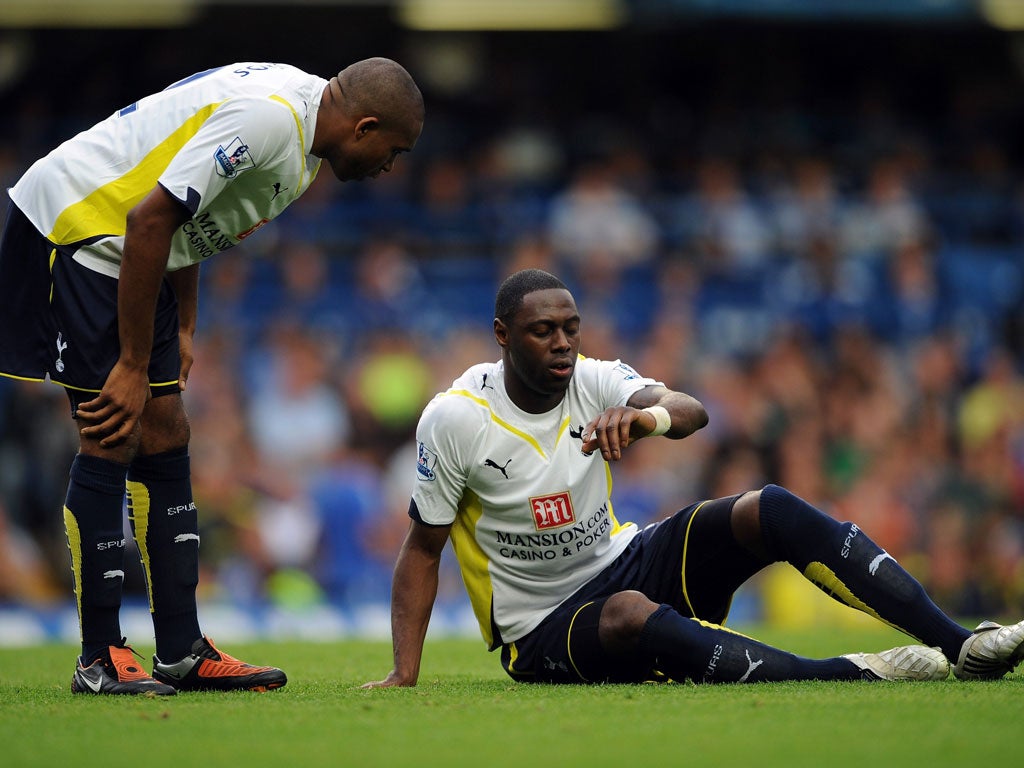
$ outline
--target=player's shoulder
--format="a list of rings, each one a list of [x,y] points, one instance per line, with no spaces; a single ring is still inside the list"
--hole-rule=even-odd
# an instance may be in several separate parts
[[[619,359],[607,360],[579,355],[574,372],[574,379],[582,382],[604,378],[619,379],[626,381],[637,380],[643,378],[637,371],[628,364]]]
[[[499,374],[495,363],[483,363],[472,366],[452,382],[450,387],[433,398],[424,411],[424,418],[437,422],[443,422],[456,428],[476,426],[489,419],[492,398],[497,392],[494,382]]]

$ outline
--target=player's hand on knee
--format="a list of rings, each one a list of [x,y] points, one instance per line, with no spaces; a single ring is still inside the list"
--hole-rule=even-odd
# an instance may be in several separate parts
[[[102,448],[111,448],[122,444],[137,432],[141,415],[146,403],[151,396],[146,372],[130,369],[119,362],[111,372],[103,388],[97,397],[78,406],[75,417],[87,425],[79,429],[83,439],[98,440]]]

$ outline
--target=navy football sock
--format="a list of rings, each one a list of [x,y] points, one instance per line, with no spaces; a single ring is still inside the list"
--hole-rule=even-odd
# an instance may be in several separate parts
[[[162,661],[175,662],[189,653],[193,642],[201,636],[195,595],[198,582],[199,544],[197,510],[192,497],[189,456],[186,447],[163,453],[137,457],[129,467],[127,478],[130,522],[139,550],[146,582],[154,628],[157,655]]]
[[[73,460],[63,514],[68,545],[70,550],[75,593],[80,625],[83,661],[87,667],[110,645],[120,644],[121,639],[119,617],[124,577],[124,552],[125,544],[123,514],[124,488],[126,466],[103,458],[80,454]]]
[[[801,657],[775,648],[719,626],[684,617],[667,605],[661,605],[648,618],[641,632],[639,643],[639,651],[651,660],[652,667],[677,682],[688,680],[698,683],[756,682],[797,680],[862,680],[862,671],[849,661],[840,657],[818,660]]]
[[[940,647],[948,659],[955,661],[963,642],[971,633],[943,613],[928,596],[921,584],[852,522],[840,523],[781,487],[768,484],[761,493],[760,516],[763,539],[772,557],[790,563],[819,588],[837,600],[877,618],[928,645]]]

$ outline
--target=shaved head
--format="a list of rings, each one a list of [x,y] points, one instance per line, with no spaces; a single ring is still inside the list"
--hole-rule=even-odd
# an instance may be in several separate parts
[[[352,117],[359,119],[363,117],[377,117],[384,129],[401,129],[412,123],[422,123],[424,119],[424,104],[422,94],[410,74],[399,63],[387,58],[375,57],[356,62],[339,72],[337,79],[343,94],[345,111]]]

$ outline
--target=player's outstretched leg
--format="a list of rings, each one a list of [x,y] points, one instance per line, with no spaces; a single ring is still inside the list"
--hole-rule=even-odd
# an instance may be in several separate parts
[[[684,617],[667,605],[662,605],[649,616],[640,634],[638,650],[650,660],[654,670],[678,681],[689,680],[699,683],[762,682],[801,680],[940,680],[948,677],[949,663],[941,651],[921,645],[904,646],[876,654],[855,654],[825,659],[811,659],[791,654],[719,626]]]
[[[1008,626],[1002,626],[989,620],[979,625],[963,644],[954,667],[954,673],[957,678],[963,680],[988,680],[997,679],[1012,671],[1024,658],[1024,621]]]
[[[241,661],[216,648],[210,638],[204,637],[195,642],[190,653],[176,662],[166,663],[154,656],[154,678],[179,690],[186,691],[212,690],[221,691],[243,690],[266,691],[283,687],[287,681],[285,673],[278,668],[252,665]]]
[[[896,560],[876,544],[853,522],[840,523],[780,486],[768,485],[761,491],[759,504],[761,530],[764,544],[772,558],[788,562],[798,569],[805,577],[836,600],[873,616],[931,647],[939,647],[949,660],[957,660],[970,631],[956,623],[937,607],[917,580],[898,564]]]

